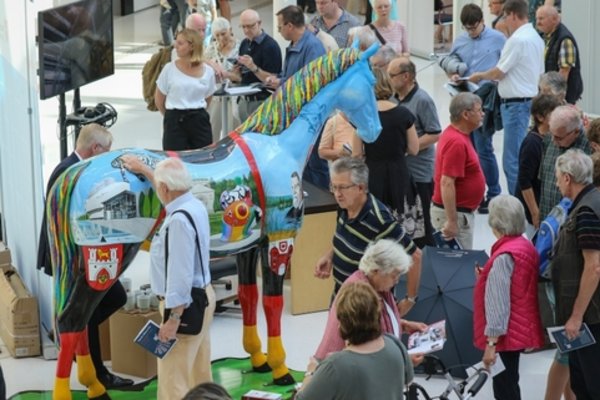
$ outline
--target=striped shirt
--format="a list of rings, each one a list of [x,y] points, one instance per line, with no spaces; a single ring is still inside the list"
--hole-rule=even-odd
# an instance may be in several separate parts
[[[358,269],[359,262],[369,243],[382,238],[395,240],[403,246],[409,255],[416,251],[417,247],[388,208],[371,194],[367,194],[367,201],[357,217],[349,220],[346,209],[342,209],[338,211],[336,231],[333,240],[333,275],[335,283],[334,293],[336,293],[343,282]]]
[[[514,268],[514,261],[512,257],[508,252],[500,255],[495,259],[490,271],[485,291],[485,308],[486,324],[484,332],[486,337],[499,337],[507,333],[511,306],[510,300],[511,280]]]
[[[599,216],[595,214],[591,208],[584,206],[578,210],[576,217],[576,232],[579,250],[600,250],[600,220]],[[584,195],[595,189],[593,185],[589,185],[580,192],[574,201],[571,209],[573,209]]]

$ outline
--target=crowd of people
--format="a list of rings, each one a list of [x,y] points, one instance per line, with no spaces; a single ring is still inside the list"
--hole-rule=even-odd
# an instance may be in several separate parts
[[[234,117],[243,122],[278,87],[305,65],[329,51],[357,42],[362,51],[377,41],[381,47],[370,61],[377,81],[374,88],[382,131],[376,142],[363,145],[343,112],[332,115],[311,155],[304,178],[332,192],[338,205],[337,225],[330,249],[316,262],[315,277],[334,279],[333,301],[321,343],[311,359],[298,399],[359,398],[400,398],[422,356],[408,356],[400,340],[403,333],[427,329],[424,323],[402,319],[418,300],[422,247],[434,244],[433,233],[438,230],[445,239],[456,239],[463,249],[473,249],[475,213],[489,214],[489,225],[497,240],[486,265],[477,272],[474,294],[474,345],[484,351],[483,363],[490,367],[499,357],[507,369],[493,378],[496,399],[520,399],[518,368],[521,351],[544,346],[538,299],[538,253],[529,239],[561,197],[569,197],[574,203],[559,235],[552,262],[552,287],[555,292],[553,324],[564,325],[569,339],[576,338],[585,321],[598,344],[557,356],[549,375],[546,399],[600,398],[600,382],[593,376],[600,366],[600,195],[597,188],[600,178],[600,155],[589,156],[600,147],[600,122],[588,120],[576,104],[583,92],[579,49],[573,35],[561,21],[557,4],[547,1],[535,9],[535,21],[530,23],[532,0],[489,0],[490,11],[497,16],[491,27],[486,26],[480,6],[465,4],[459,17],[464,31],[457,37],[447,58],[440,63],[453,85],[468,80],[478,88],[454,95],[449,106],[450,124],[442,130],[433,98],[418,84],[415,64],[411,61],[406,27],[394,17],[391,0],[373,0],[374,21],[364,26],[336,0],[315,0],[316,16],[307,24],[302,7],[290,5],[276,12],[277,30],[290,44],[284,51],[262,27],[260,14],[249,8],[239,16],[244,39],[235,39],[229,22],[227,1],[218,1],[223,17],[217,17],[215,1],[162,0],[161,23],[164,44],[173,46],[172,54],[156,79],[154,102],[163,116],[163,150],[184,150],[202,148],[223,136],[219,104],[212,99],[220,82],[261,83],[260,91],[236,100]],[[161,308],[171,310],[158,332],[161,341],[178,337],[180,342],[168,358],[159,361],[158,399],[182,398],[197,384],[211,380],[209,330],[187,337],[176,334],[192,287],[204,287],[209,300],[203,326],[211,325],[215,297],[208,278],[208,253],[187,244],[199,241],[208,249],[208,215],[203,205],[190,194],[190,175],[179,160],[168,158],[151,170],[134,157],[124,156],[124,167],[148,177],[167,212],[167,221],[152,243],[152,287],[161,297]],[[504,129],[502,167],[508,186],[504,195],[498,179],[500,172],[492,142],[494,132]],[[111,137],[100,131],[90,145],[90,156],[110,149]],[[108,387],[132,384],[97,365],[97,372]],[[407,295],[397,302],[391,291],[402,274],[407,274]],[[193,390],[220,392],[219,388],[202,386]],[[173,246],[169,260],[164,258],[167,242]],[[74,157],[88,157],[79,144]],[[185,29],[177,31],[175,21],[186,21]],[[175,211],[185,209],[191,219]]]

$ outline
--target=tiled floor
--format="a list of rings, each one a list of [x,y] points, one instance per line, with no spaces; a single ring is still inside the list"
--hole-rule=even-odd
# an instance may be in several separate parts
[[[118,122],[111,129],[115,137],[114,148],[132,147],[161,148],[161,122],[160,114],[147,111],[141,96],[141,66],[156,50],[156,44],[160,39],[157,7],[128,16],[115,18],[116,54],[116,71],[115,75],[82,88],[82,105],[93,105],[101,101],[111,103],[119,112]],[[288,306],[285,311],[282,325],[288,365],[295,369],[304,369],[308,359],[318,344],[326,318],[323,312],[292,317]],[[9,357],[0,360],[6,378],[9,395],[25,390],[48,389],[53,386],[55,362],[36,358],[15,360]],[[215,359],[227,356],[245,356],[241,343],[241,317],[234,313],[226,313],[216,317],[211,327],[212,345],[212,354]],[[522,356],[521,383],[523,399],[531,400],[542,399],[545,386],[546,374],[554,353],[547,351]],[[447,79],[433,60],[413,59],[418,66],[418,83],[433,96],[438,108],[442,125],[448,124],[449,94],[441,87]],[[56,100],[48,100],[40,103],[41,126],[44,151],[46,179],[58,159],[58,141],[56,137],[56,120],[58,104]],[[272,2],[261,0],[237,0],[231,3],[234,16],[234,32],[239,38],[238,17],[241,10],[251,4],[260,12],[265,30],[272,32]],[[493,241],[485,216],[477,215],[476,219],[475,248],[488,250]],[[127,272],[134,282],[134,286],[148,281],[148,253],[141,253]],[[446,382],[435,378],[427,382],[417,378],[432,394],[440,394]],[[478,398],[491,399],[491,385],[487,384]],[[502,133],[498,132],[494,140],[499,157],[501,153]],[[260,312],[259,321],[262,337],[266,336],[264,318]],[[73,373],[72,383],[74,388],[79,388]],[[289,287],[285,295],[289,300]],[[6,350],[0,356],[6,357]],[[503,176],[502,183],[505,188]]]

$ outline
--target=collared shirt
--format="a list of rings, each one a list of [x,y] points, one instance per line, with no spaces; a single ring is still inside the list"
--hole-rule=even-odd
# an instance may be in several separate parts
[[[539,78],[544,72],[544,43],[538,32],[534,29],[531,23],[526,23],[520,27],[508,38],[502,51],[501,57],[497,66],[506,76],[498,82],[498,92],[502,98],[523,98],[536,96],[538,92],[538,84]]]
[[[322,16],[315,16],[310,23],[318,29],[332,35],[340,48],[347,48],[348,32],[350,28],[362,25],[355,16],[342,9],[342,13],[337,22],[330,27],[327,26]]]
[[[456,55],[468,66],[464,76],[469,76],[475,72],[483,72],[491,69],[496,66],[500,58],[501,53],[506,40],[505,36],[500,32],[485,26],[480,35],[476,38],[471,38],[467,32],[464,32],[455,39],[450,55]]]
[[[561,43],[559,52],[558,63],[558,68],[572,68],[576,66],[576,50],[575,46],[573,42],[570,38],[565,38]],[[557,33],[557,29],[548,35],[544,36],[545,45],[544,56],[545,56],[548,49],[548,46],[553,36]]]
[[[150,274],[152,291],[158,295],[165,297],[165,308],[173,308],[183,304],[187,307],[192,302],[191,293],[192,287],[206,287],[211,281],[209,266],[210,240],[210,231],[207,211],[203,203],[188,192],[175,199],[166,206],[167,215],[160,229],[153,239],[150,251],[151,259],[151,269]],[[173,212],[180,209],[184,209],[192,216],[199,238],[202,260],[201,262],[196,243],[196,231],[184,214]],[[165,240],[168,228],[168,256],[167,275],[165,283]]]
[[[543,221],[551,210],[561,200],[562,196],[559,190],[556,186],[555,163],[557,158],[569,149],[579,149],[583,151],[587,154],[591,154],[591,148],[584,132],[582,131],[570,147],[566,148],[560,147],[552,140],[552,135],[549,134],[545,136],[543,141],[544,147],[544,152],[539,172],[541,185],[540,200],[540,221]]]
[[[359,262],[370,242],[385,238],[394,240],[403,246],[408,254],[413,254],[416,250],[416,246],[412,240],[388,208],[371,194],[367,194],[367,201],[356,218],[350,219],[345,209],[338,209],[336,230],[333,240],[333,275],[335,282],[335,293],[348,277],[358,269]]]
[[[264,71],[277,75],[281,73],[282,65],[282,59],[281,50],[277,42],[263,31],[257,37],[252,40],[245,38],[240,44],[239,51],[239,55],[249,55],[257,66]],[[261,81],[256,75],[246,68],[242,66],[241,73],[241,81],[242,85],[248,85],[257,82]]]
[[[425,90],[421,89],[416,82],[414,87],[402,100],[398,99],[399,103],[411,111],[415,117],[415,127],[419,138],[425,134],[440,134],[441,130],[437,109],[433,100]],[[431,145],[420,151],[416,156],[408,155],[406,157],[407,164],[415,181],[421,183],[430,183],[433,179],[433,175],[435,155],[435,146]]]
[[[286,49],[285,61],[282,75],[281,76],[281,85],[291,76],[310,62],[326,53],[322,43],[318,40],[314,34],[307,29],[305,29],[301,38],[295,43],[289,45]]]

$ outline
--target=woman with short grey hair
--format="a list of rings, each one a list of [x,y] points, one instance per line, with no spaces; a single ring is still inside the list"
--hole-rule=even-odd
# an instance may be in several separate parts
[[[537,288],[539,257],[534,245],[522,235],[525,229],[525,215],[523,206],[517,198],[509,195],[495,196],[490,202],[488,222],[497,240],[492,247],[491,256],[483,268],[476,267],[477,282],[474,291],[474,341],[477,348],[484,350],[483,359],[484,366],[488,368],[496,362],[496,351],[505,366],[505,371],[493,378],[494,398],[499,399],[520,399],[519,376],[519,363],[520,353],[527,348],[540,348],[544,343],[538,304],[538,292]]]
[[[424,330],[428,327],[422,323],[407,321],[401,319],[392,290],[402,275],[408,272],[412,264],[412,259],[400,244],[390,239],[381,239],[369,245],[359,263],[359,269],[347,278],[342,285],[342,288],[355,282],[361,282],[368,283],[380,296],[381,306],[380,325],[383,333],[388,333],[400,338],[403,331],[409,333],[419,330]],[[322,361],[332,353],[337,352],[344,349],[345,344],[339,332],[339,322],[337,318],[335,305],[337,298],[332,305],[329,314],[324,334],[320,344],[311,362]],[[414,363],[419,363],[422,357],[413,358]],[[314,366],[309,365],[308,370],[312,370]]]
[[[514,236],[523,234],[525,231],[525,220],[524,209],[522,205],[514,196],[497,196],[498,198],[493,205],[490,202],[489,211],[488,223],[491,228],[503,236]]]
[[[555,164],[556,170],[557,172],[571,176],[575,183],[584,184],[591,184],[593,181],[593,162],[590,156],[579,149],[571,149],[558,157]]]

